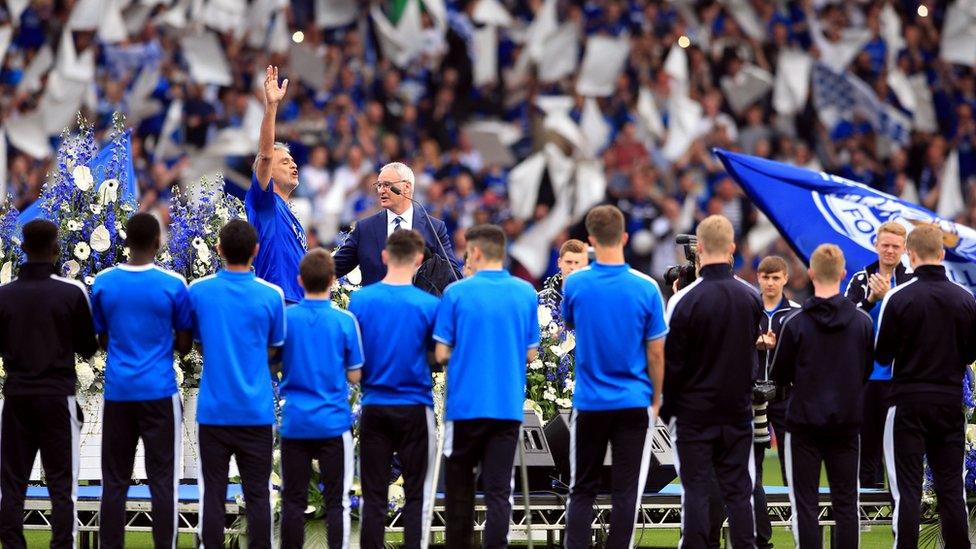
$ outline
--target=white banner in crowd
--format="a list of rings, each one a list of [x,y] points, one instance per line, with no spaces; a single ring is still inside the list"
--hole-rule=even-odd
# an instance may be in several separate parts
[[[576,90],[580,95],[598,97],[606,97],[612,95],[616,87],[616,81],[623,69],[630,50],[629,37],[617,38],[612,38],[604,36],[591,36],[587,41],[583,60],[577,82]]]
[[[315,17],[316,25],[321,28],[329,28],[340,27],[348,25],[355,21],[359,13],[357,0],[315,0]]]
[[[233,77],[225,55],[216,35],[210,31],[204,31],[200,33],[184,36],[181,41],[182,51],[189,66],[191,79],[197,82],[225,86],[233,85]]]
[[[546,83],[555,82],[573,74],[577,69],[578,65],[580,42],[577,28],[575,24],[568,22],[560,26],[557,31],[548,37],[543,47],[542,57],[547,60],[537,66],[539,81]]]
[[[777,62],[773,94],[773,106],[777,113],[784,115],[792,115],[798,113],[805,107],[809,94],[811,73],[813,65],[813,59],[806,53],[801,50],[791,48],[780,51]]]
[[[957,0],[947,8],[942,31],[940,49],[940,56],[944,61],[971,66],[976,66],[976,0]]]
[[[652,92],[645,87],[641,87],[639,91],[637,105],[637,112],[640,118],[639,121],[644,124],[644,129],[653,137],[657,140],[663,139],[665,133],[665,129]]]
[[[760,67],[750,64],[746,64],[732,77],[722,77],[720,85],[731,108],[736,114],[741,115],[746,109],[769,93],[773,86],[773,75]]]
[[[510,27],[513,23],[513,18],[504,6],[497,0],[477,0],[472,15],[472,19],[475,23],[500,27]]]
[[[498,72],[498,47],[497,28],[489,25],[475,30],[472,42],[473,52],[473,80],[476,87],[496,83]]]

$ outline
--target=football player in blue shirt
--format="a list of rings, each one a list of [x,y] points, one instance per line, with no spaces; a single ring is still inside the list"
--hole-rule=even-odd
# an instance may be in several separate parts
[[[145,461],[152,502],[154,546],[174,546],[178,533],[177,515],[179,468],[182,454],[182,407],[174,372],[174,346],[181,355],[189,351],[192,343],[192,320],[186,283],[182,276],[156,266],[153,261],[160,248],[161,229],[158,221],[151,214],[139,213],[127,221],[125,241],[130,253],[128,262],[103,271],[96,276],[91,296],[95,329],[101,344],[108,352],[105,380],[105,396],[101,450],[103,487],[100,516],[100,542],[105,547],[124,547],[125,507],[138,440],[142,438],[145,450]]]
[[[230,457],[234,455],[240,473],[246,509],[249,547],[264,549],[273,546],[269,480],[272,470],[273,426],[275,422],[274,398],[269,367],[269,347],[282,347],[285,339],[285,311],[284,296],[280,288],[255,276],[250,267],[258,251],[257,232],[244,220],[232,220],[220,230],[218,251],[226,266],[216,274],[190,283],[189,294],[193,314],[195,338],[202,344],[204,362],[197,408],[199,455],[198,483],[201,501],[199,535],[204,546],[221,547],[224,539],[225,507]]]
[[[413,276],[422,262],[424,254],[424,238],[415,230],[399,230],[388,238],[382,258],[388,272],[382,281],[359,290],[352,295],[349,309],[358,319],[363,332],[365,359],[363,370],[363,404],[360,428],[360,463],[363,494],[361,545],[366,548],[384,548],[385,519],[388,513],[388,492],[394,451],[398,455],[404,478],[405,505],[402,513],[404,529],[404,548],[427,547],[426,540],[422,539],[423,523],[433,499],[433,463],[436,457],[436,424],[434,420],[431,372],[427,357],[439,299],[412,285]]]
[[[615,206],[606,205],[593,208],[584,219],[590,241],[595,250],[596,262],[573,273],[565,279],[562,307],[568,328],[575,329],[576,347],[574,406],[570,421],[572,478],[567,513],[566,548],[589,548],[594,504],[608,443],[612,449],[613,472],[612,509],[607,547],[629,547],[632,543],[634,521],[648,472],[654,423],[662,401],[661,391],[664,373],[664,342],[668,329],[665,321],[663,300],[657,283],[645,274],[630,268],[624,258],[624,247],[627,241],[623,214]]]
[[[350,527],[350,493],[353,476],[353,459],[352,420],[347,382],[359,383],[363,361],[362,344],[358,323],[351,313],[338,308],[331,302],[329,290],[336,277],[333,258],[324,249],[316,249],[306,255],[300,264],[300,282],[305,291],[305,300],[287,310],[288,333],[282,351],[282,374],[281,393],[283,398],[281,431],[282,511],[282,548],[301,548],[304,542],[305,514],[313,458],[318,460],[323,484],[329,548],[336,549],[348,547]]]
[[[286,145],[275,142],[275,124],[278,105],[285,95],[289,83],[286,78],[279,87],[277,67],[267,66],[264,85],[265,110],[259,137],[259,151],[254,163],[251,185],[245,197],[245,204],[248,220],[255,228],[259,236],[260,248],[254,262],[254,268],[258,277],[277,285],[284,291],[286,301],[291,303],[301,301],[302,290],[298,283],[299,264],[307,248],[307,241],[303,226],[290,209],[288,203],[291,194],[299,185],[298,169]]]
[[[534,287],[503,270],[507,238],[498,226],[482,225],[466,230],[467,263],[475,274],[447,287],[438,309],[434,331],[436,362],[447,365],[446,423],[444,444],[447,524],[446,543],[447,547],[470,547],[473,535],[475,470],[479,468],[487,513],[484,534],[484,547],[506,547],[512,508],[511,500],[513,469],[525,399],[526,365],[536,357],[540,336],[537,314],[537,298]]]

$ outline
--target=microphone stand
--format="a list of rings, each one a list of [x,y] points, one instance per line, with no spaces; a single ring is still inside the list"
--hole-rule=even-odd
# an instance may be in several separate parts
[[[459,281],[459,279],[453,262],[446,252],[445,246],[441,240],[439,234],[433,229],[433,225],[430,217],[425,207],[419,201],[415,200],[411,197],[404,195],[402,191],[399,187],[392,185],[390,191],[399,196],[405,197],[420,208],[433,232],[438,243],[441,254],[450,265],[451,267],[451,272],[455,282]]]

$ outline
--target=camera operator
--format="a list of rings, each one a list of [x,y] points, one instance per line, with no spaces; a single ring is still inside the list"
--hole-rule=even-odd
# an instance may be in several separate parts
[[[752,498],[754,486],[752,409],[753,375],[758,365],[756,347],[763,310],[758,292],[747,283],[733,276],[729,258],[735,250],[733,229],[729,220],[721,216],[709,216],[698,225],[696,248],[701,266],[700,277],[669,300],[667,312],[671,332],[665,344],[666,367],[662,416],[669,418],[676,449],[676,465],[685,494],[682,498],[682,547],[706,547],[709,530],[709,493],[717,477],[729,517],[733,547],[755,547],[755,528]]]
[[[891,221],[881,224],[877,229],[875,247],[878,252],[878,260],[853,275],[844,294],[860,308],[869,314],[877,327],[880,308],[879,304],[890,290],[911,280],[912,276],[903,263],[907,230],[897,222]],[[887,400],[891,382],[891,367],[876,363],[864,394],[863,403],[863,420],[861,432],[860,483],[863,488],[884,488],[884,468],[882,462],[882,438],[887,410]]]
[[[825,463],[834,513],[836,546],[850,549],[858,546],[858,434],[862,413],[860,402],[866,380],[873,367],[873,325],[868,315],[839,293],[840,280],[845,276],[843,253],[836,245],[825,244],[818,247],[811,256],[809,274],[815,289],[815,295],[806,301],[801,311],[792,315],[784,322],[773,360],[772,378],[780,385],[793,387],[787,406],[786,454],[788,482],[793,513],[793,532],[797,547],[822,547],[821,532],[818,522],[820,466]]]
[[[966,366],[976,360],[976,301],[968,290],[948,279],[944,266],[943,232],[935,225],[921,224],[908,235],[907,247],[915,278],[887,293],[881,305],[875,351],[877,361],[882,364],[894,364],[884,436],[884,455],[894,501],[895,548],[915,548],[918,543],[924,455],[932,472],[944,547],[951,549],[970,547],[963,480],[966,419],[960,401]]]

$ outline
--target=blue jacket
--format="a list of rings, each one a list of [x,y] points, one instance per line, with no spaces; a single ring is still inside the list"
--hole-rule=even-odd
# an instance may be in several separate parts
[[[386,267],[382,261],[381,253],[385,248],[387,237],[387,212],[384,208],[378,213],[358,221],[349,236],[334,256],[337,277],[343,277],[359,265],[362,275],[362,285],[365,286],[382,280],[386,273]],[[453,247],[444,222],[435,218],[430,218],[431,225],[418,207],[413,210],[412,227],[424,237],[427,248],[432,252],[443,257],[437,240],[438,236],[447,254],[446,258],[460,272],[460,264],[454,254]]]

